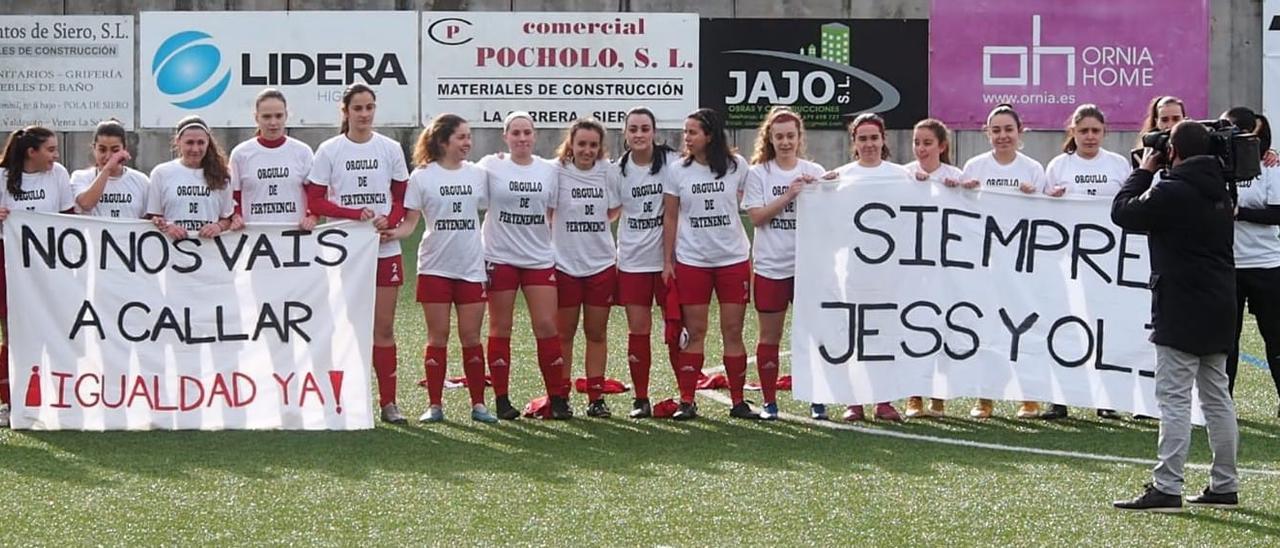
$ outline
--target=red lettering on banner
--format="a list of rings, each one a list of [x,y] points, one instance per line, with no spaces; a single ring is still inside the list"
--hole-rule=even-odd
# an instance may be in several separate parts
[[[248,376],[238,372],[232,372],[232,386],[234,401],[234,407],[245,407],[252,403],[256,398],[256,383]],[[247,397],[244,396],[245,392],[248,393]]]
[[[307,393],[315,393],[321,405],[325,405],[323,394],[315,377],[312,373],[308,372],[303,378],[301,393],[299,397],[299,407],[305,406]]]
[[[205,396],[205,390],[203,385],[198,378],[187,376],[179,376],[179,406],[181,411],[190,411],[198,408],[204,400]],[[192,399],[187,398],[188,393],[187,386],[193,386],[198,392],[196,397]]]
[[[289,391],[288,387],[296,373],[291,373],[286,377],[282,377],[277,373],[273,373],[273,377],[279,386],[282,399],[282,405],[289,406]]]
[[[126,406],[131,408],[135,406],[134,402],[140,395],[148,407],[152,406],[151,396],[148,391],[144,377],[135,377],[132,384],[132,388],[129,395],[129,399]],[[122,375],[122,386],[124,383],[124,375]]]
[[[56,379],[56,400],[50,405],[55,408],[71,408],[70,404],[66,402],[65,395],[65,389],[67,381],[73,376],[71,374],[54,372],[50,372],[50,375]]]
[[[162,411],[178,411],[178,406],[174,405],[165,405],[161,403],[163,392],[160,388],[160,378],[157,376],[153,376],[151,380],[152,391],[154,399],[153,410]]]

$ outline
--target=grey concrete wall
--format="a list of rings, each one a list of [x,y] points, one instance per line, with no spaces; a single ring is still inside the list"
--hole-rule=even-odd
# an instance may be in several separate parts
[[[842,17],[865,18],[928,18],[930,0],[450,0],[3,0],[8,14],[134,14],[149,10],[337,10],[341,9],[458,10],[696,12],[705,17]],[[1261,106],[1262,97],[1261,66],[1262,51],[1261,0],[1211,0],[1210,5],[1210,111],[1189,113],[1196,117],[1214,116],[1233,105]],[[831,167],[847,162],[849,139],[842,131],[814,131],[809,134],[808,150],[814,160]],[[134,138],[138,168],[147,169],[170,158],[166,130],[140,130]],[[1063,136],[1059,131],[1028,132],[1023,152],[1045,163],[1058,153]],[[72,132],[63,134],[64,161],[70,168],[81,167],[87,162],[89,136]],[[966,131],[956,134],[956,158],[959,163],[990,148],[982,132]],[[503,148],[498,130],[476,130],[474,149],[477,155]],[[910,160],[910,131],[890,131],[889,143],[897,161]],[[561,137],[559,129],[545,128],[538,135],[538,151],[549,156]],[[335,132],[332,128],[295,129],[292,134],[314,146]],[[1119,153],[1132,148],[1134,133],[1117,133],[1107,136],[1107,147]],[[744,155],[749,155],[755,138],[753,130],[738,130],[731,137]],[[216,137],[228,147],[250,136],[250,130],[216,130]],[[410,148],[418,130],[412,128],[387,128],[384,132]],[[663,131],[667,143],[679,145],[679,131]],[[609,144],[612,150],[621,150],[621,136],[614,131]],[[1152,32],[1158,32],[1161,18],[1153,16]]]

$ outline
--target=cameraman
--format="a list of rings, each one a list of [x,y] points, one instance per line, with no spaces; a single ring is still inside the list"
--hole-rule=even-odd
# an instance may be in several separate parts
[[[1151,266],[1152,318],[1154,329],[1149,339],[1156,345],[1156,397],[1161,413],[1158,447],[1158,463],[1144,493],[1131,500],[1114,501],[1117,509],[1176,513],[1182,510],[1183,471],[1190,444],[1190,406],[1192,386],[1197,384],[1213,456],[1211,482],[1201,495],[1188,497],[1187,504],[1229,508],[1237,506],[1238,483],[1236,465],[1238,437],[1235,411],[1225,370],[1226,355],[1234,344],[1235,282],[1233,255],[1234,205],[1217,158],[1212,156],[1209,132],[1200,122],[1184,121],[1174,126],[1167,153],[1172,167],[1158,185],[1151,184],[1161,153],[1149,150],[1113,200],[1112,220],[1122,228],[1148,233]]]

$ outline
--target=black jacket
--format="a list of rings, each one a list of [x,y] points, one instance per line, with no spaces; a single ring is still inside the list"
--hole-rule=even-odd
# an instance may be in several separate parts
[[[1211,156],[1195,156],[1173,167],[1162,181],[1152,187],[1153,173],[1140,169],[1133,172],[1115,197],[1112,209],[1112,221],[1122,228],[1148,233],[1151,266],[1152,316],[1153,332],[1149,339],[1154,343],[1197,355],[1225,353],[1235,345],[1234,327],[1236,303],[1233,246],[1234,206],[1217,160]]]

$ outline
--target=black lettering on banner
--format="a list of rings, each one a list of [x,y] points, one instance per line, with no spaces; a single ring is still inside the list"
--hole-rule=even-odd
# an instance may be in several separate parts
[[[1112,364],[1108,364],[1104,362],[1103,354],[1105,349],[1105,324],[1102,318],[1096,318],[1097,336],[1097,351],[1095,355],[1095,369],[1102,371],[1115,371],[1128,374],[1132,372],[1132,368]]]
[[[69,335],[69,340],[75,340],[79,330],[83,327],[93,327],[97,329],[98,336],[99,340],[105,340],[106,337],[101,325],[101,321],[96,311],[89,300],[85,300],[76,315],[76,319]]]
[[[1038,219],[1031,222],[1030,248],[1027,254],[1026,265],[1026,273],[1034,273],[1035,251],[1055,251],[1064,249],[1069,242],[1069,234],[1065,227],[1054,221],[1046,219]],[[1056,232],[1059,238],[1056,242],[1042,244],[1038,239],[1042,228],[1051,228]]]
[[[144,272],[150,274],[155,274],[161,271],[168,265],[170,258],[170,246],[166,236],[158,231],[147,231],[138,236],[138,256],[139,264]],[[153,248],[159,249],[159,262],[153,263],[148,261],[149,255],[146,250],[146,245],[148,241],[156,242]]]
[[[866,354],[865,338],[879,335],[880,329],[868,329],[866,314],[867,310],[894,310],[898,308],[896,303],[871,303],[865,304],[858,308],[857,321],[858,326],[856,338],[857,358],[859,362],[886,361],[893,361],[894,356],[890,354]]]
[[[128,250],[122,249],[109,230],[100,231],[101,241],[99,259],[99,270],[107,270],[109,251],[124,265],[127,271],[132,273],[137,271],[137,252],[138,234],[130,231]]]
[[[346,231],[335,228],[323,230],[317,237],[317,244],[322,247],[330,248],[339,252],[339,255],[337,259],[330,261],[321,256],[317,255],[315,262],[323,266],[336,266],[342,264],[348,256],[348,251],[341,241],[349,235]],[[331,241],[331,239],[338,240],[340,241]]]
[[[946,268],[956,267],[966,269],[974,269],[974,263],[967,261],[953,260],[949,259],[948,250],[949,242],[953,241],[958,242],[962,241],[962,237],[958,234],[951,232],[951,216],[957,216],[975,219],[981,219],[981,215],[977,213],[949,208],[942,211],[941,224],[941,228],[942,236],[940,244],[940,261],[942,266]]]
[[[1009,356],[1011,362],[1017,362],[1019,351],[1020,337],[1032,327],[1038,320],[1039,314],[1034,312],[1026,316],[1016,327],[1006,309],[1002,307],[998,311],[1002,322],[1011,335],[1010,355]]]
[[[1078,367],[1087,362],[1094,352],[1094,337],[1086,321],[1078,317],[1069,315],[1058,319],[1052,325],[1048,333],[1046,344],[1051,356],[1059,365],[1070,368]],[[1055,344],[1057,330],[1068,324],[1075,324],[1081,327],[1087,339],[1087,349],[1079,359],[1069,360],[1064,358],[1058,354]]]
[[[1007,235],[1003,231],[994,217],[988,217],[984,234],[983,267],[989,267],[990,263],[993,237],[1003,246],[1009,246],[1017,237],[1018,241],[1018,253],[1014,267],[1016,272],[1022,272],[1024,263],[1026,259],[1026,246],[1028,234],[1027,228],[1029,221],[1022,218]]]
[[[888,215],[890,219],[896,218],[894,210],[886,204],[880,203],[869,203],[860,208],[854,215],[855,226],[864,233],[872,234],[883,238],[886,244],[886,251],[877,258],[871,258],[862,252],[861,246],[854,246],[854,253],[864,262],[868,264],[879,264],[888,260],[895,250],[895,243],[890,234],[884,231],[864,225],[863,216],[867,211],[880,211]]]
[[[903,212],[915,214],[915,236],[914,257],[910,259],[900,259],[898,264],[909,266],[935,266],[937,263],[933,260],[923,258],[923,250],[925,237],[924,233],[925,213],[932,213],[937,212],[939,208],[936,206],[913,206],[909,205],[899,207]]]
[[[47,227],[46,245],[42,246],[36,233],[28,225],[23,225],[21,229],[22,255],[22,267],[28,269],[32,267],[31,254],[33,250],[40,257],[47,268],[54,269],[56,260],[54,244],[55,238],[55,228]]]
[[[928,333],[934,340],[933,346],[924,351],[914,351],[908,346],[906,340],[900,343],[901,350],[910,358],[921,358],[936,353],[942,348],[943,342],[942,336],[937,329],[912,323],[908,317],[913,310],[923,307],[933,311],[936,316],[941,316],[942,310],[938,305],[927,301],[916,301],[902,308],[900,315],[901,323],[906,329],[923,333]]]
[[[84,235],[80,230],[73,228],[65,228],[60,233],[57,242],[58,255],[63,266],[70,269],[76,269],[80,268],[86,264],[88,257],[88,247],[86,239]],[[78,256],[74,259],[69,258],[69,247],[67,242],[70,238],[76,244],[78,252]]]
[[[311,307],[304,302],[290,301],[284,302],[284,314],[285,318],[284,323],[286,330],[285,339],[286,343],[288,339],[288,331],[293,331],[306,342],[311,342],[311,338],[300,326],[311,319],[313,314]]]
[[[827,349],[825,343],[820,343],[818,349],[821,356],[827,363],[834,364],[845,364],[853,354],[854,348],[852,339],[856,329],[855,311],[857,307],[853,304],[837,302],[822,302],[819,306],[823,309],[841,309],[846,311],[848,326],[848,331],[850,339],[847,345],[846,351],[838,356],[832,356]]]
[[[1108,283],[1112,283],[1112,278],[1092,260],[1091,255],[1100,254],[1105,254],[1115,247],[1116,241],[1110,230],[1103,226],[1094,224],[1079,224],[1074,227],[1071,268],[1071,279],[1078,279],[1079,262],[1083,261],[1101,278]],[[1100,248],[1092,248],[1084,247],[1082,243],[1086,231],[1099,233],[1106,237],[1106,245]]]
[[[127,302],[121,309],[117,317],[117,328],[119,333],[127,340],[131,342],[140,342],[150,338],[150,330],[145,330],[140,334],[135,335],[130,333],[126,330],[124,325],[126,316],[131,309],[139,309],[145,314],[149,314],[151,310],[145,303],[139,302]]]
[[[179,273],[186,274],[194,272],[200,269],[203,263],[202,258],[195,249],[186,249],[187,245],[197,249],[203,244],[198,240],[187,239],[173,242],[174,250],[181,254],[191,258],[191,264],[186,266],[174,264],[173,270]]]
[[[215,238],[214,241],[225,266],[228,271],[232,270],[237,262],[249,237],[241,232],[234,239],[235,243],[234,250],[229,252],[224,238]]]
[[[288,268],[299,267],[305,267],[310,265],[309,261],[302,260],[301,255],[301,250],[302,236],[310,234],[310,231],[305,231],[298,229],[285,230],[281,232],[281,236],[291,239],[292,244],[291,248],[292,254],[289,260],[284,262],[283,266]]]
[[[1130,253],[1128,245],[1130,236],[1137,234],[1123,229],[1121,232],[1118,257],[1117,262],[1117,269],[1116,282],[1118,286],[1140,289],[1147,289],[1147,280],[1127,280],[1124,276],[1126,259],[1137,259],[1143,256],[1135,253]]]
[[[222,305],[215,308],[217,340],[224,341],[241,341],[248,340],[248,334],[244,333],[225,333],[226,322],[224,320],[224,313]]]
[[[258,259],[264,257],[270,260],[274,268],[279,269],[281,265],[281,261],[276,254],[269,237],[265,234],[260,234],[257,241],[250,253],[246,266],[246,270],[252,270]]]
[[[984,316],[981,310],[974,304],[966,301],[962,301],[952,306],[947,312],[946,317],[946,324],[952,330],[967,335],[971,342],[972,348],[964,352],[955,352],[949,343],[944,344],[944,350],[951,359],[958,360],[964,360],[976,354],[980,346],[980,339],[976,331],[955,322],[953,315],[958,309],[970,309],[979,320]]]

